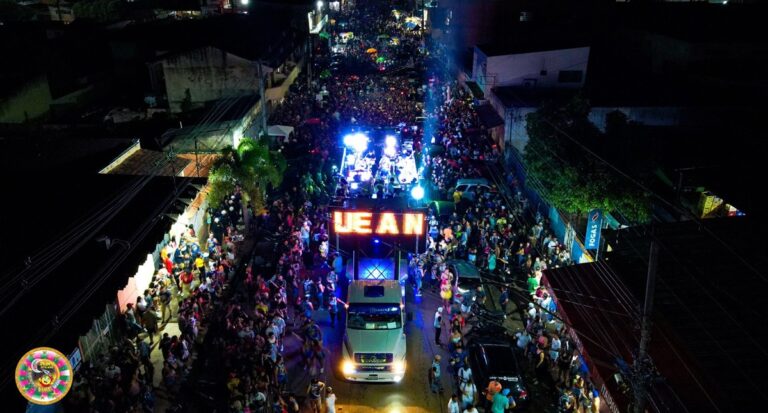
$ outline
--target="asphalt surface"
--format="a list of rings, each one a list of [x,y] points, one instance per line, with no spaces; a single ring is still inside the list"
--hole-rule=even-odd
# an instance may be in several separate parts
[[[412,320],[406,322],[405,328],[407,347],[407,370],[404,379],[399,383],[354,383],[343,380],[338,369],[341,357],[341,347],[344,333],[343,324],[331,328],[328,312],[324,310],[316,310],[313,317],[323,331],[324,345],[327,352],[325,372],[320,375],[320,380],[332,387],[337,396],[337,411],[362,413],[371,412],[393,413],[410,412],[447,412],[447,404],[453,387],[451,383],[452,377],[447,369],[448,352],[434,344],[433,314],[440,304],[440,300],[436,292],[426,290],[423,297],[415,297],[411,289],[406,288],[406,312],[412,312]],[[298,353],[301,343],[297,336],[289,336],[285,342],[285,354],[289,364],[290,391],[300,396],[305,396],[310,374],[301,367],[301,357]],[[435,354],[441,354],[444,362],[442,377],[445,391],[443,395],[430,393],[427,372]],[[443,342],[447,342],[448,337],[447,328],[443,328]]]

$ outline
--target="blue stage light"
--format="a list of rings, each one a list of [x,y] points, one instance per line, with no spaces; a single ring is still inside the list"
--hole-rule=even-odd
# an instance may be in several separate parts
[[[365,134],[358,132],[357,133],[349,134],[344,137],[343,141],[346,146],[358,152],[364,152],[367,148],[369,139]]]

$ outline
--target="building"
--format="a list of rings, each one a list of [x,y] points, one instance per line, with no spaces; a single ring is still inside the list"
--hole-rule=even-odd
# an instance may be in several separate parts
[[[116,80],[124,94],[152,95],[160,107],[168,107],[173,114],[200,108],[218,99],[260,94],[259,71],[264,80],[264,94],[271,101],[280,100],[290,84],[298,74],[304,51],[306,24],[300,13],[290,10],[265,8],[254,14],[232,14],[195,20],[171,21],[155,21],[145,24],[133,24],[114,32],[110,39]]]
[[[568,40],[561,40],[565,33],[529,26],[514,31],[518,34],[502,43],[489,43],[475,46],[471,66],[464,69],[459,80],[471,93],[478,104],[477,111],[484,126],[490,130],[493,139],[505,153],[521,139],[527,139],[524,127],[520,122],[525,114],[534,110],[544,95],[572,95],[585,84],[590,51],[587,41],[576,36]],[[518,90],[529,98],[535,98],[536,102],[527,102],[505,91]]]
[[[586,79],[590,50],[589,46],[579,46],[577,42],[554,42],[544,41],[537,43],[521,42],[517,44],[484,44],[475,47],[472,68],[472,80],[476,82],[484,94],[489,94],[494,87],[513,86],[536,88],[563,88],[574,89],[583,87]]]
[[[164,92],[170,113],[186,112],[204,107],[208,103],[221,99],[248,95],[259,92],[259,76],[268,77],[273,70],[257,61],[250,60],[211,46],[207,46],[189,51],[172,54],[161,58],[149,64],[150,76],[153,90]]]
[[[627,411],[628,396],[620,393],[615,374],[621,372],[621,361],[631,366],[639,341],[637,310],[644,300],[651,239],[658,247],[652,330],[649,351],[656,374],[650,386],[648,410],[654,412],[699,411],[742,411],[768,402],[766,377],[762,373],[768,366],[768,347],[755,326],[760,325],[768,314],[766,307],[758,305],[768,287],[762,231],[766,228],[763,217],[738,217],[657,225],[652,229],[644,227],[608,231],[604,234],[613,251],[606,253],[607,261],[561,269],[546,270],[546,277],[559,301],[560,307],[589,357],[592,370],[598,373],[619,411]]]
[[[12,331],[14,339],[3,345],[7,354],[2,363],[3,371],[12,371],[21,355],[30,349],[42,346],[53,347],[74,359],[97,362],[100,354],[110,348],[122,328],[119,312],[127,301],[135,301],[138,292],[147,288],[159,260],[159,250],[173,235],[177,237],[184,227],[176,224],[181,216],[198,230],[204,228],[205,207],[200,201],[199,183],[187,178],[118,176],[68,172],[55,174],[28,174],[25,180],[8,182],[7,190],[16,196],[19,202],[0,206],[2,216],[15,218],[2,221],[4,228],[14,235],[16,242],[5,245],[0,256],[7,265],[2,273],[3,295],[14,299],[4,300],[0,321]],[[18,394],[12,375],[0,378],[0,394],[8,410],[21,411],[26,403]],[[69,231],[74,222],[81,231]],[[113,241],[106,245],[105,236]]]

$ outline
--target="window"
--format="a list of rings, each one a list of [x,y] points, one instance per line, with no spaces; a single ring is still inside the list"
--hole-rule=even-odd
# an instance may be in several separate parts
[[[582,80],[583,72],[578,70],[572,71],[560,71],[558,77],[558,82],[563,83],[580,83]]]
[[[357,303],[355,304],[350,304],[348,311],[347,326],[348,329],[362,330],[391,329],[398,329],[402,327],[402,318],[400,306],[397,304],[365,304]]]

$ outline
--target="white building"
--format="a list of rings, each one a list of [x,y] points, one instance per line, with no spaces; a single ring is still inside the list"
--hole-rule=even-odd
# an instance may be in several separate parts
[[[526,45],[505,45],[489,44],[476,46],[474,50],[472,73],[472,80],[476,82],[485,95],[488,95],[493,87],[506,86],[523,86],[541,88],[581,88],[586,78],[590,50],[590,46],[570,47],[558,47],[555,43],[538,45],[534,42]]]

